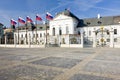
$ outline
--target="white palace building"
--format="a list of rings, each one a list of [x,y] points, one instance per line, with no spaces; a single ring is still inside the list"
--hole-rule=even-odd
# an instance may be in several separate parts
[[[84,19],[80,19],[74,15],[74,14],[67,10],[64,11],[59,13],[55,16],[53,20],[52,20],[48,22],[50,23],[46,24],[37,25],[37,29],[36,29],[33,31],[32,31],[29,29],[22,29],[18,31],[17,29],[14,33],[14,44],[16,45],[18,44],[29,45],[29,47],[32,47],[34,45],[40,46],[55,47],[55,46],[62,47],[76,47],[80,48],[89,47],[102,47],[119,48],[120,46],[120,16],[113,16],[101,17],[99,14],[97,17],[93,18]],[[47,32],[47,36],[46,34]]]

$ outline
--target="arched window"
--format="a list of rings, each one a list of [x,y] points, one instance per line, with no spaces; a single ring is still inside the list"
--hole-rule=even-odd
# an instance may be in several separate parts
[[[62,31],[60,26],[59,31],[59,35],[62,35]]]
[[[53,28],[53,33],[52,31],[54,37],[55,35],[55,28]]]

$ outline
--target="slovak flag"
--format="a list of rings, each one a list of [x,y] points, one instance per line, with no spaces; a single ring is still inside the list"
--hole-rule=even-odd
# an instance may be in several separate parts
[[[36,20],[41,21],[42,21],[42,17],[41,19],[40,15],[37,14],[36,16]]]
[[[25,20],[23,18],[19,17],[18,19],[18,23],[19,22],[23,24],[25,24]]]
[[[11,19],[11,25],[15,25],[14,26],[18,23],[13,19]]]
[[[33,23],[31,22],[33,22],[31,18],[28,16],[26,18],[27,22]]]
[[[48,20],[52,20],[53,18],[53,16],[49,13],[47,11],[46,16],[47,21]]]

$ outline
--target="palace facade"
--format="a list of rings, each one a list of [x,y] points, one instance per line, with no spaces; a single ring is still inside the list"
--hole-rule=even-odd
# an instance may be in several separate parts
[[[116,47],[114,48],[120,47],[120,16],[111,16],[101,17],[99,14],[97,17],[93,18],[84,19],[80,19],[74,15],[74,14],[67,10],[64,11],[59,13],[55,16],[53,20],[49,21],[49,23],[45,24],[41,24],[37,25],[37,28],[33,31],[32,32],[30,28],[17,30],[14,33],[14,44],[18,44],[37,45],[53,46],[66,47],[102,47],[112,47],[110,48]]]

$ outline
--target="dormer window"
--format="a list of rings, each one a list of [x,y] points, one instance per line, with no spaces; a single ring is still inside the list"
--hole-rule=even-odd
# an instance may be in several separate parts
[[[38,27],[41,29],[43,29],[43,27]]]
[[[103,22],[99,21],[96,23],[100,24]]]
[[[92,23],[88,22],[87,21],[87,25],[90,25]]]

